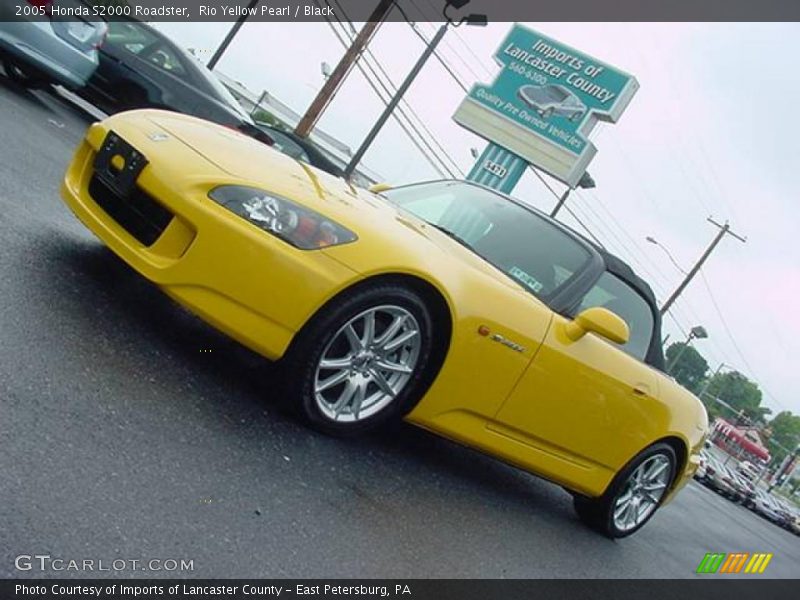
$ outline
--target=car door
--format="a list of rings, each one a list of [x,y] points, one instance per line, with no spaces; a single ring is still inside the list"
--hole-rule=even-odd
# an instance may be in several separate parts
[[[655,320],[651,305],[622,279],[606,271],[584,297],[574,313],[596,306],[604,306],[625,320],[631,332],[630,340],[622,347],[589,332],[576,341],[571,341],[564,332],[570,318],[557,314],[543,344],[518,384],[496,415],[496,421],[508,430],[514,431],[519,441],[549,455],[585,468],[601,467],[615,471],[645,446],[659,428],[665,426],[668,416],[664,406],[658,400],[658,373],[642,361],[655,330]]]

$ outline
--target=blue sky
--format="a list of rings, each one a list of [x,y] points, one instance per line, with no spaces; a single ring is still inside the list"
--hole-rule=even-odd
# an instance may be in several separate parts
[[[775,412],[788,408],[800,415],[800,375],[796,366],[800,353],[800,244],[800,214],[794,180],[800,168],[796,111],[800,108],[800,79],[796,74],[796,57],[800,55],[800,24],[580,24],[538,23],[529,26],[636,76],[642,87],[617,125],[601,125],[592,138],[599,152],[589,169],[598,188],[573,194],[569,206],[609,249],[629,261],[664,300],[683,276],[660,248],[644,240],[650,235],[669,248],[679,264],[688,269],[717,231],[705,217],[729,222],[748,242],[726,238],[667,318],[665,330],[673,340],[683,337],[681,331],[702,323],[711,337],[696,343],[713,368],[725,361],[757,381],[766,392],[764,403]],[[217,68],[257,92],[265,89],[302,113],[323,83],[320,64],[324,61],[334,66],[345,50],[327,23],[293,24],[247,23]],[[407,94],[409,104],[464,173],[472,166],[471,148],[483,149],[484,141],[457,126],[450,117],[465,93],[437,61],[431,60]],[[496,69],[491,57],[511,24],[497,23],[485,28],[462,28],[448,33],[439,53],[468,87],[476,81],[490,82]],[[359,145],[383,106],[360,73],[355,69],[318,125],[354,148]],[[439,177],[397,125],[390,121],[365,157],[365,163],[395,184]],[[387,23],[377,33],[370,50],[397,85],[423,51],[423,42],[406,23]],[[157,26],[185,46],[210,54],[229,28],[229,23],[162,23]],[[514,194],[540,208],[549,209],[556,200],[535,176],[527,174]],[[417,30],[429,39],[437,26],[419,22]],[[580,229],[570,214],[563,220]],[[564,187],[551,180],[557,192]]]

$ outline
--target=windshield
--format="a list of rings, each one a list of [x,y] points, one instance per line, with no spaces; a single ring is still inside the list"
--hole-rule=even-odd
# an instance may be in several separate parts
[[[541,298],[549,298],[569,279],[584,268],[591,256],[588,250],[574,238],[538,214],[501,195],[481,187],[458,181],[445,181],[397,188],[382,193],[392,202],[421,219],[433,225],[498,268],[528,291]]]

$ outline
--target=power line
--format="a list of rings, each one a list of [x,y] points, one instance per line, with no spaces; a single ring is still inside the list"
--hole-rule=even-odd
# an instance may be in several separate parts
[[[777,400],[772,394],[769,394],[763,384],[759,382],[757,377],[755,377],[755,371],[743,353],[732,332],[716,299],[712,289],[701,268],[700,272],[701,278],[707,291],[713,307],[718,316],[729,339],[738,356],[751,375],[756,379],[759,385],[771,399],[785,409],[785,405]]]
[[[494,71],[485,65],[483,58],[477,55],[469,44],[464,41],[457,31],[455,33],[455,37],[466,49],[469,54],[474,58],[476,63],[480,65],[486,72],[489,77],[492,77]],[[478,81],[482,80],[483,76],[480,75],[473,70],[470,64],[464,61],[461,54],[451,47],[461,62],[473,73]],[[437,10],[431,0],[425,0],[432,9]],[[421,10],[414,0],[410,0],[418,9],[423,16],[425,12]]]
[[[409,124],[404,123],[396,113],[392,115],[395,120],[408,137],[438,174],[443,178],[446,171],[449,177],[453,177],[454,175],[443,161],[430,148],[427,152],[420,143],[409,130],[410,127],[415,130],[421,141],[427,146],[421,135],[413,126],[406,114],[398,106],[398,113],[409,120]],[[388,101],[383,95],[374,82],[379,80],[371,66],[367,64],[367,68],[371,71],[372,77],[365,71],[364,65],[366,62],[359,61],[355,64],[369,85],[384,105],[388,105]],[[348,43],[342,37],[331,19],[326,17],[329,26],[341,44],[347,49]],[[388,93],[385,87],[383,91]],[[427,154],[430,150],[431,154]]]
[[[596,243],[602,248],[605,246],[602,243],[577,215],[575,212],[565,205],[564,208],[586,232],[592,239]],[[555,198],[560,198],[559,194],[555,191],[536,168],[531,165],[530,169],[536,176],[539,179]]]
[[[451,178],[455,178],[457,174],[463,178],[463,173],[458,164],[449,154],[427,127],[423,121],[407,101],[403,99],[397,109],[398,113],[406,119],[408,126],[412,128],[421,142],[436,159]],[[390,98],[397,92],[397,88],[386,71],[370,49],[365,47],[364,63],[373,75],[373,79],[379,84]],[[426,138],[419,131],[418,127],[422,128],[433,143],[446,158],[450,162],[450,166],[443,160],[439,156]],[[350,25],[352,31],[356,30],[346,13],[337,0],[333,0],[341,10],[342,14]],[[344,24],[340,23],[344,29],[345,34],[352,44],[353,39],[352,35],[348,33]],[[375,92],[378,93],[369,77],[361,70]],[[376,67],[385,78],[385,83],[375,72]],[[417,121],[418,125],[406,114],[406,110],[412,114]],[[370,64],[367,56],[375,62],[374,66]],[[388,101],[378,94],[385,105]],[[333,27],[332,21],[328,19],[329,24]],[[422,151],[417,143],[414,144]],[[399,119],[395,118],[400,124]],[[441,171],[437,170],[442,175]]]
[[[469,93],[469,89],[460,79],[451,68],[444,60],[438,52],[434,52],[434,56],[445,69],[448,73],[464,92],[465,93]],[[429,44],[429,40],[417,29],[415,23],[409,22],[410,27],[415,33],[424,43]]]

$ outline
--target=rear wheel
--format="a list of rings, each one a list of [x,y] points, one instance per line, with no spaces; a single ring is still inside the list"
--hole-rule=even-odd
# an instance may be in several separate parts
[[[9,79],[21,86],[35,89],[43,87],[47,84],[38,74],[28,68],[14,61],[6,60],[2,62],[4,70]]]
[[[408,412],[419,400],[432,379],[433,325],[430,311],[422,297],[415,291],[396,284],[379,284],[355,291],[324,308],[297,336],[285,358],[285,393],[287,401],[313,427],[330,434],[348,436],[365,432]]]
[[[576,512],[585,523],[609,537],[616,538],[625,537],[635,532],[647,523],[661,504],[674,478],[677,463],[674,450],[667,443],[658,443],[646,449],[631,461],[614,479],[605,494],[598,498],[575,496],[574,505]]]

